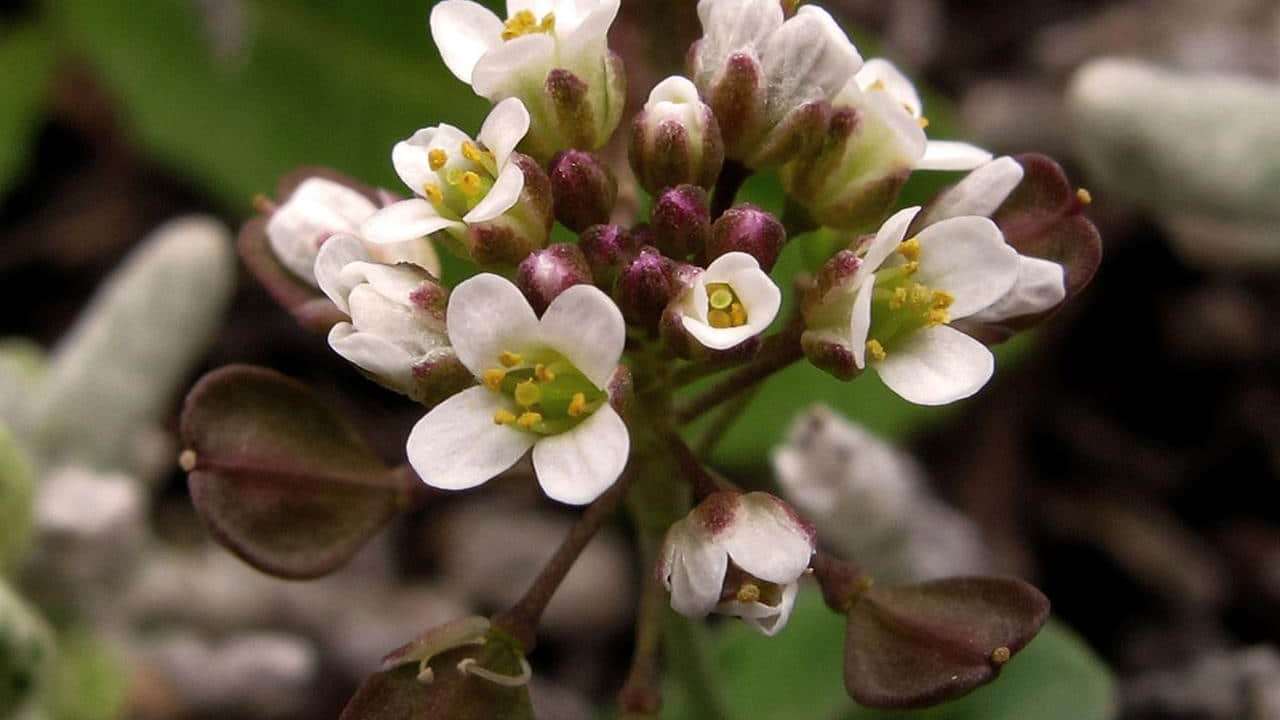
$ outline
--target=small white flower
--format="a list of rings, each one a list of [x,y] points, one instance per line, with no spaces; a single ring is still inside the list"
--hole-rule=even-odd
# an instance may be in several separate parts
[[[936,202],[923,213],[919,225],[923,227],[959,216],[991,217],[1017,188],[1024,176],[1024,168],[1011,157],[1001,157],[974,170],[956,185],[939,196]],[[981,323],[996,323],[1007,319],[1039,314],[1058,306],[1066,299],[1065,273],[1062,266],[1052,261],[1019,254],[1018,280],[1007,294],[989,307],[971,316],[970,321]]]
[[[802,341],[813,358],[814,348],[835,347],[848,354],[856,370],[872,366],[885,384],[906,400],[920,405],[940,405],[968,397],[983,387],[992,375],[995,360],[986,346],[948,324],[983,311],[1006,295],[1015,284],[1019,269],[1018,257],[991,219],[969,216],[952,218],[929,227],[910,239],[903,240],[920,207],[895,213],[858,251],[844,251],[833,258],[823,272],[845,274],[836,281],[821,281],[813,299],[806,298],[806,332]]]
[[[374,215],[378,208],[366,195],[351,187],[321,176],[312,176],[301,182],[285,201],[272,211],[266,226],[268,241],[277,258],[293,273],[310,284],[319,287],[314,275],[316,258],[322,244],[331,236],[338,233],[358,234],[361,224]],[[365,247],[376,261],[386,263],[411,262],[438,276],[440,272],[440,260],[431,242],[423,239],[415,239],[402,243],[383,246],[369,244]]]
[[[699,274],[676,302],[684,329],[705,347],[715,350],[730,349],[765,331],[776,317],[781,305],[781,291],[761,268],[756,258],[746,253],[734,251],[721,256],[712,262],[705,271]]]
[[[373,261],[360,240],[352,234],[339,234],[330,238],[321,248],[316,261],[314,273],[321,289],[351,321],[337,323],[330,331],[328,341],[333,350],[383,385],[420,401],[438,399],[441,394],[457,387],[457,358],[449,343],[445,327],[445,307],[447,292],[430,273],[418,266],[407,263],[388,265]]]
[[[445,124],[420,130],[407,140],[397,143],[392,152],[393,165],[400,178],[418,197],[393,204],[381,210],[364,222],[361,229],[365,238],[376,243],[395,243],[428,236],[443,231],[463,243],[467,226],[497,219],[517,206],[525,186],[525,175],[519,163],[513,161],[513,152],[529,129],[529,114],[519,100],[509,99],[495,106],[485,121],[476,142],[458,128]]]
[[[460,360],[482,384],[459,393],[432,410],[414,428],[406,445],[410,463],[427,484],[441,489],[460,490],[478,486],[512,466],[531,448],[534,468],[544,492],[554,500],[575,505],[590,503],[614,483],[625,466],[630,448],[627,428],[609,402],[609,384],[625,344],[625,323],[619,310],[606,295],[593,286],[577,285],[556,296],[540,320],[516,286],[498,275],[480,274],[458,285],[450,299],[447,312],[448,336]]]
[[[656,196],[665,188],[685,184],[695,184],[709,189],[715,182],[723,165],[724,149],[718,123],[711,108],[701,100],[696,85],[682,76],[671,76],[654,87],[642,111],[635,119],[630,148],[631,164],[643,186]]]
[[[799,579],[807,569],[814,551],[813,531],[784,502],[767,493],[718,492],[710,496],[683,519],[673,524],[666,534],[657,571],[660,579],[670,592],[673,610],[690,617],[702,617],[712,612],[739,616],[765,635],[773,636],[785,626],[797,596]]]

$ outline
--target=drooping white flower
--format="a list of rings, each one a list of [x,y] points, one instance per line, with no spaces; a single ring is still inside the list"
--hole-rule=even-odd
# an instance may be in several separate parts
[[[910,80],[888,61],[872,58],[844,86],[833,100],[834,112],[829,141],[820,153],[796,159],[785,166],[781,175],[788,194],[806,208],[817,222],[842,230],[863,231],[875,227],[893,203],[909,176],[917,170],[970,170],[991,160],[991,153],[962,142],[928,140],[922,102]]]
[[[331,348],[380,384],[424,403],[433,404],[470,382],[470,377],[461,366],[446,334],[445,311],[447,292],[432,275],[420,267],[409,263],[391,265],[374,262],[357,236],[343,233],[332,236],[321,248],[316,261],[314,274],[321,289],[350,320],[332,326],[328,338]]]
[[[606,143],[621,119],[625,80],[620,60],[607,49],[607,34],[620,8],[620,0],[508,0],[505,22],[481,4],[467,0],[445,0],[434,7],[429,20],[432,34],[447,67],[478,94],[494,102],[514,97],[522,100],[534,116],[533,128],[524,150],[545,163],[556,152],[572,147],[594,151]]]
[[[803,5],[794,17],[785,20],[781,3],[776,0],[699,0],[698,11],[704,33],[690,54],[693,80],[716,115],[724,138],[727,156],[757,168],[780,163],[798,151],[820,147],[830,116],[830,100],[861,66],[863,58],[829,14],[817,6]]]
[[[753,255],[735,251],[720,256],[695,278],[675,302],[684,329],[705,347],[715,350],[724,350],[734,347],[766,330],[776,317],[781,305],[781,292]]]
[[[992,375],[995,360],[985,345],[948,325],[987,309],[1007,294],[1018,278],[1018,255],[1004,240],[1002,233],[990,219],[970,216],[952,218],[928,227],[908,240],[905,235],[921,208],[915,207],[898,212],[858,248],[838,252],[822,270],[815,287],[805,294],[806,331],[801,340],[811,361],[838,376],[851,377],[869,366],[875,369],[884,383],[907,401],[923,405],[940,405],[968,397],[983,387]]]
[[[419,130],[407,140],[397,143],[391,156],[398,176],[417,197],[390,205],[366,220],[360,228],[364,237],[373,243],[398,243],[431,235],[452,241],[453,245],[465,249],[478,263],[517,262],[531,250],[544,245],[550,228],[550,198],[530,197],[530,173],[545,182],[545,177],[535,164],[514,152],[529,128],[529,114],[519,100],[508,99],[495,106],[483,124],[476,142],[458,128],[445,124]]]
[[[739,616],[765,635],[773,636],[784,627],[793,608],[800,578],[808,567],[814,551],[814,532],[784,502],[767,493],[718,492],[705,499],[685,518],[673,524],[666,534],[657,570],[660,579],[671,594],[672,608],[688,617],[702,617],[713,612]]]
[[[314,286],[319,286],[313,274],[316,258],[322,244],[331,236],[338,233],[358,234],[361,225],[379,209],[370,198],[357,189],[320,175],[315,175],[302,181],[280,205],[272,210],[266,225],[266,233],[272,250],[281,263],[299,278]],[[376,261],[386,263],[411,262],[438,276],[440,272],[440,260],[430,240],[416,238],[402,243],[384,245],[366,244],[366,248]]]
[[[922,213],[918,226],[923,227],[959,216],[992,217],[1023,180],[1024,168],[1011,157],[1001,157],[974,170],[953,187],[940,195],[934,203]],[[1060,264],[1039,258],[1018,254],[1018,277],[1010,291],[989,307],[972,315],[969,320],[979,323],[995,323],[1012,318],[1034,315],[1047,311],[1061,304],[1066,298],[1065,272]]]
[[[553,499],[573,505],[588,504],[612,485],[621,474],[629,453],[629,435],[625,424],[609,402],[610,379],[617,367],[625,342],[625,323],[619,310],[605,294],[593,286],[576,285],[556,296],[540,320],[516,286],[498,275],[482,274],[463,282],[452,292],[447,311],[448,336],[459,358],[482,384],[459,393],[429,412],[414,428],[406,446],[410,463],[427,484],[441,489],[460,490],[478,486],[512,466],[531,448],[534,468],[544,492]]]

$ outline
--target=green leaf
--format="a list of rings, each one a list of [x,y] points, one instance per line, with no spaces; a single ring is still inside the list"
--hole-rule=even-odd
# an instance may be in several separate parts
[[[54,65],[54,46],[44,25],[34,22],[28,22],[16,27],[0,28],[0,103],[0,196],[6,190],[33,151],[32,136],[40,117]]]
[[[60,632],[58,638],[58,662],[53,677],[53,691],[50,695],[49,709],[54,720],[117,720],[121,718],[127,701],[128,689],[127,666],[124,660],[86,627],[71,627]]]
[[[32,521],[32,511],[34,492],[34,480],[33,471],[25,454],[17,444],[2,420],[0,420],[0,529],[0,577],[13,570],[26,551],[29,544]]]
[[[313,578],[337,569],[406,505],[415,479],[385,467],[342,416],[320,402],[304,385],[268,369],[232,365],[204,376],[188,395],[182,416],[183,464],[189,471],[189,485],[195,507],[215,538],[248,563],[265,572],[287,578]]]
[[[0,578],[0,718],[18,717],[42,699],[49,687],[49,680],[54,667],[54,645],[52,633],[43,618],[10,588],[4,580]]]

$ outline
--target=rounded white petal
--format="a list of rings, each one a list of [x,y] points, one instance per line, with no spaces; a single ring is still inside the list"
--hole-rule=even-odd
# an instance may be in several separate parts
[[[540,439],[534,447],[532,459],[540,486],[549,498],[569,505],[584,505],[592,502],[616,482],[626,465],[630,448],[629,435],[626,424],[607,402],[572,430]]]
[[[778,607],[771,607],[762,603],[743,603],[732,601],[721,604],[717,611],[740,617],[750,626],[766,636],[773,637],[785,627],[793,610],[799,590],[799,582],[785,584]]]
[[[926,145],[924,154],[917,165],[917,170],[962,171],[971,170],[990,162],[993,156],[990,152],[969,144],[960,142],[931,140]]]
[[[706,347],[717,350],[729,349],[765,331],[776,317],[781,305],[782,293],[769,276],[760,269],[758,262],[753,256],[740,252],[731,252],[717,258],[695,284],[686,306],[695,310],[682,316],[683,327],[700,343]],[[705,287],[706,283],[727,283],[742,302],[747,314],[747,324],[738,327],[714,328],[706,322],[708,311]]]
[[[361,236],[370,243],[379,244],[403,243],[424,238],[438,231],[449,229],[460,229],[464,227],[462,223],[442,217],[428,201],[420,198],[411,198],[394,204],[380,210],[368,219],[361,227]]]
[[[899,106],[904,107],[913,118],[920,118],[923,113],[923,104],[915,87],[908,77],[889,61],[881,58],[874,58],[867,61],[855,75],[856,84],[864,91],[879,89],[888,94]]]
[[[471,83],[473,70],[481,58],[487,53],[501,45],[504,24],[498,17],[478,3],[467,0],[445,0],[432,9],[429,22],[432,36],[446,65],[453,74],[465,83]]]
[[[302,182],[282,205],[271,214],[266,226],[267,237],[274,254],[290,271],[314,285],[314,265],[320,244],[332,233],[356,231],[361,223],[376,211],[376,206],[360,192],[323,177],[312,177]]]
[[[986,346],[965,334],[946,325],[940,325],[917,331],[902,342],[893,346],[884,360],[872,363],[884,384],[904,399],[915,404],[933,406],[946,404],[972,396],[988,382],[994,372],[994,357]]]
[[[702,276],[704,283],[729,283],[739,273],[746,271],[759,270],[759,263],[754,256],[743,252],[734,251],[724,254],[717,258],[709,265]]]
[[[564,57],[564,63],[573,70],[585,73],[592,69],[584,64],[602,63],[607,46],[607,35],[620,9],[621,0],[595,0],[589,8],[579,7],[565,23],[560,21],[562,10],[557,12],[556,33],[562,40],[561,51]],[[574,0],[562,0],[561,6],[584,5]]]
[[[749,327],[757,334],[764,332],[778,315],[782,300],[782,292],[766,272],[758,268],[741,271],[733,275],[730,281],[730,285],[741,301],[748,315],[748,324],[744,327]]]
[[[747,493],[741,497],[741,512],[730,525],[727,532],[718,540],[738,567],[759,579],[778,584],[792,583],[802,575],[808,566],[814,550],[811,537],[781,503],[778,499],[765,493]]]
[[[872,318],[871,308],[874,291],[874,282],[864,282],[859,288],[853,304],[850,320],[849,346],[854,358],[856,367],[862,370],[866,365],[866,346]]]
[[[518,202],[524,187],[525,177],[522,169],[517,164],[509,163],[501,171],[493,186],[482,200],[463,217],[466,223],[479,223],[488,221],[498,217],[512,208]]]
[[[477,94],[492,100],[518,95],[521,88],[532,83],[541,91],[546,74],[553,68],[556,51],[556,42],[549,34],[534,33],[512,39],[484,56],[476,65],[472,74],[472,87]]]
[[[455,395],[433,409],[416,424],[409,436],[406,449],[410,465],[428,485],[445,490],[462,490],[480,485],[514,465],[534,443],[536,436],[509,426],[496,424],[493,419],[495,412],[504,408],[504,397],[483,387],[473,387]]]
[[[369,256],[360,240],[353,235],[342,233],[333,236],[321,246],[314,265],[314,277],[321,290],[343,313],[351,314],[347,299],[351,290],[358,281],[342,277],[342,270],[350,264],[369,260]]]
[[[503,351],[521,352],[538,338],[538,319],[524,296],[513,283],[497,275],[485,273],[473,277],[459,284],[450,295],[446,313],[446,324],[450,341],[459,359],[476,377],[480,377],[485,370],[499,366],[499,357]]]
[[[814,5],[805,5],[765,41],[762,56],[762,65],[770,95],[768,102],[770,116],[777,120],[804,102],[822,99],[830,100],[839,92],[862,65],[862,58],[841,28],[825,10]]]
[[[366,249],[377,263],[393,264],[405,262],[413,264],[425,270],[438,280],[442,275],[442,266],[440,258],[433,242],[424,237],[399,243],[379,245],[371,244]]]
[[[507,0],[506,4],[508,17],[513,17],[518,13],[524,11],[532,12],[536,18],[540,19],[550,12],[555,11],[557,4],[557,0]]]
[[[1010,318],[1032,315],[1047,311],[1062,303],[1066,296],[1064,267],[1055,262],[1027,256],[1018,256],[1018,277],[1012,289],[991,306],[969,317],[977,322],[996,322]]]
[[[665,565],[662,580],[671,593],[671,603],[674,610],[687,617],[704,617],[717,607],[728,566],[728,555],[723,549],[704,534],[691,527],[690,521],[686,519],[671,525],[664,542],[666,555],[669,559]]]
[[[484,122],[477,138],[494,155],[497,166],[503,168],[511,154],[529,131],[530,123],[530,116],[524,104],[518,98],[509,98],[497,104],[491,111]]]
[[[588,285],[574,285],[555,298],[544,313],[538,329],[540,341],[566,358],[598,388],[606,388],[610,378],[616,369],[625,345],[626,326],[621,312],[610,298],[596,287]]]
[[[412,383],[412,367],[416,359],[406,350],[382,336],[366,332],[359,332],[351,323],[339,323],[332,328],[328,336],[329,345],[338,355],[388,384],[407,389]]]
[[[724,350],[733,348],[759,333],[748,325],[725,328],[715,328],[688,315],[681,318],[683,327],[696,340],[705,347],[715,350]]]
[[[783,24],[784,18],[781,4],[772,0],[699,0],[697,10],[705,36],[698,47],[698,63],[704,72],[717,72],[731,54],[744,50],[754,51],[763,45],[767,38]],[[705,80],[699,74],[699,82]]]
[[[697,88],[692,81],[682,76],[677,75],[666,78],[653,88],[646,104],[646,108],[664,102],[678,104],[695,104],[701,102]]]
[[[404,184],[416,195],[422,196],[424,187],[427,183],[438,182],[438,175],[430,168],[428,156],[432,141],[437,133],[437,128],[425,128],[418,131],[408,139],[397,143],[392,149],[392,159],[393,167]]]
[[[992,161],[974,170],[952,188],[943,192],[934,204],[928,208],[922,220],[923,224],[928,225],[955,217],[966,216],[990,217],[994,214],[1021,182],[1024,176],[1024,168],[1012,158],[1005,156]]]
[[[928,227],[917,236],[921,250],[917,280],[929,287],[949,293],[955,299],[949,309],[952,319],[964,318],[993,304],[1008,292],[1017,280],[1019,270],[1018,255],[1006,242],[996,224],[987,218],[968,216],[947,220]]]
[[[909,207],[898,212],[889,218],[881,227],[862,256],[862,264],[855,273],[852,283],[858,287],[880,268],[883,263],[894,253],[905,238],[910,225],[921,209],[920,207]]]

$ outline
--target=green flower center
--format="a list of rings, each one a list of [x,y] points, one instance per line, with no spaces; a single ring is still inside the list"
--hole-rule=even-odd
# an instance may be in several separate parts
[[[921,249],[918,239],[912,238],[903,242],[896,251],[906,260],[903,264],[878,271],[875,275],[871,314],[872,319],[866,343],[867,356],[874,361],[884,360],[892,346],[916,331],[950,322],[949,308],[955,300],[949,293],[931,288],[913,279],[919,268]]]
[[[724,329],[745,326],[748,322],[748,316],[743,304],[729,284],[725,283],[708,283],[706,287],[709,307],[708,312],[708,324],[717,329]]]
[[[482,378],[486,387],[510,399],[510,407],[497,411],[493,419],[496,424],[513,426],[521,430],[541,435],[554,435],[574,428],[608,401],[607,394],[598,388],[567,359],[551,351],[517,353],[508,351],[500,354],[500,366],[485,371]]]
[[[425,183],[422,189],[422,194],[444,218],[459,219],[476,206],[489,193],[496,181],[498,170],[494,154],[470,141],[465,141],[461,147],[461,158],[452,158],[444,148],[432,148],[428,154],[429,167],[436,173],[438,180]]]

